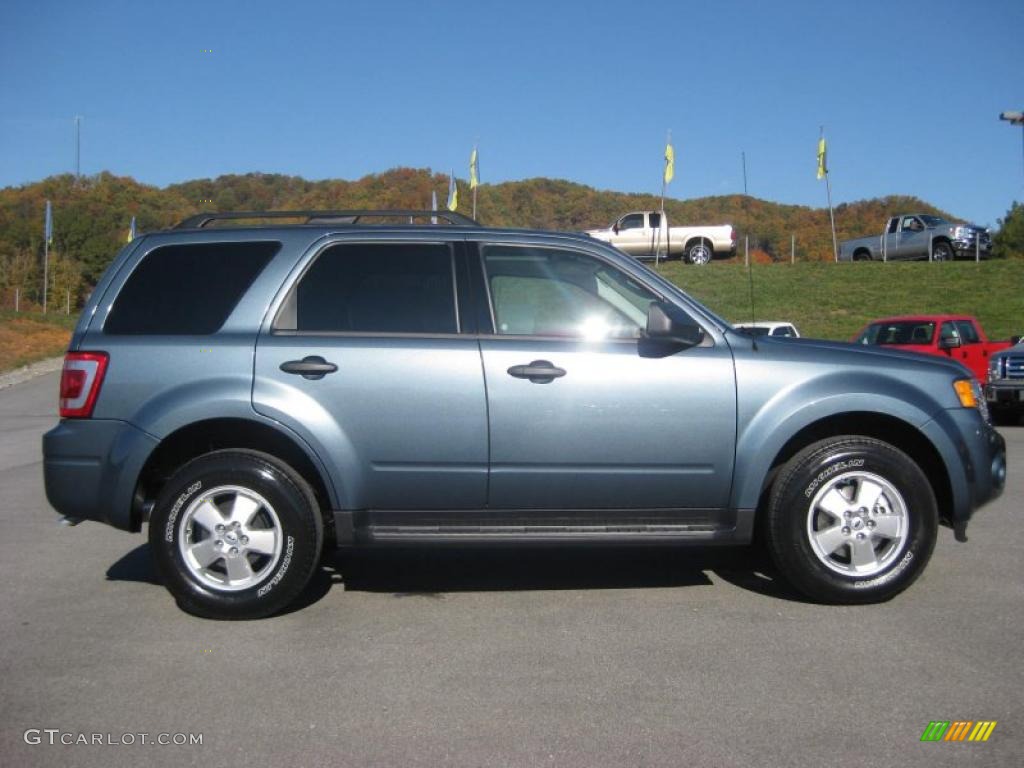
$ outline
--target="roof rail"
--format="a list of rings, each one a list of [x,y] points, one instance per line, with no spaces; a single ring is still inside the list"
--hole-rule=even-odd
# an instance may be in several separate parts
[[[452,225],[481,226],[475,219],[452,211],[399,209],[383,209],[381,210],[338,210],[256,211],[203,213],[192,216],[177,224],[173,229],[201,229],[215,221],[254,219],[306,219],[300,224],[355,225],[362,224],[365,218],[386,218],[409,217],[409,219],[430,217],[432,222],[442,222]]]

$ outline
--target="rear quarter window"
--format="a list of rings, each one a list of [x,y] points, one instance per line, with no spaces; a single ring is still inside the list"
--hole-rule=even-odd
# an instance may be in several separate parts
[[[280,242],[244,242],[187,244],[159,247],[147,254],[125,282],[114,302],[104,326],[104,333],[116,335],[209,335],[219,330],[254,280],[281,247]]]

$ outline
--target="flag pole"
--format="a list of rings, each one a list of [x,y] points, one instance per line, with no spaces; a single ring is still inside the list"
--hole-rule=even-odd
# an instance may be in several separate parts
[[[663,166],[660,207],[660,217],[658,230],[656,235],[655,256],[655,266],[658,267],[660,252],[660,240],[662,228],[665,228],[667,236],[668,230],[665,219],[665,199],[668,180],[667,173],[670,161],[668,155],[668,149],[671,145],[671,129],[667,129],[665,165]],[[668,240],[667,243],[666,260],[669,256],[668,249]]]
[[[838,249],[834,216],[834,211],[832,203],[829,173],[827,159],[827,155],[824,149],[824,137],[823,126],[820,126],[819,143],[819,166],[823,173],[826,182],[827,198],[829,208],[832,238],[833,242],[834,261],[838,263]]]
[[[50,241],[52,238],[52,204],[48,199],[46,203],[44,219],[44,271],[42,301],[42,309],[44,316],[47,312],[48,284],[48,254]]]

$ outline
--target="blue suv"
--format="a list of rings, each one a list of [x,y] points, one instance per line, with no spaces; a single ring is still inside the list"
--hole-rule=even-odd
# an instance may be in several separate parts
[[[119,253],[93,292],[73,335],[60,383],[60,423],[43,438],[45,485],[51,506],[66,516],[139,532],[145,522],[160,575],[184,611],[216,618],[255,618],[281,611],[304,589],[326,546],[564,542],[748,544],[758,530],[780,572],[809,598],[823,602],[858,603],[886,600],[908,586],[925,567],[943,523],[962,539],[973,510],[1000,493],[1005,479],[1005,442],[991,426],[977,383],[959,363],[832,342],[746,336],[654,272],[614,248],[579,234],[484,228],[452,213],[339,211],[209,214],[134,240]]]

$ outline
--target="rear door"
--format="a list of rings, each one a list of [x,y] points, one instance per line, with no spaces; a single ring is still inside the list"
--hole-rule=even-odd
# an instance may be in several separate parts
[[[256,410],[289,426],[309,442],[328,466],[345,509],[451,509],[483,507],[486,501],[487,469],[487,423],[483,376],[477,340],[464,332],[467,320],[459,295],[459,270],[464,267],[461,243],[383,237],[375,241],[339,237],[320,246],[299,264],[300,275],[275,307],[273,320],[260,336],[256,351],[253,403]]]
[[[639,338],[650,302],[660,299],[656,293],[599,256],[570,247],[481,242],[480,267],[495,333],[480,336],[487,385],[491,442],[490,507],[498,509],[716,509],[726,507],[731,484],[736,428],[735,378],[731,352],[723,340],[684,350],[649,350]]]

